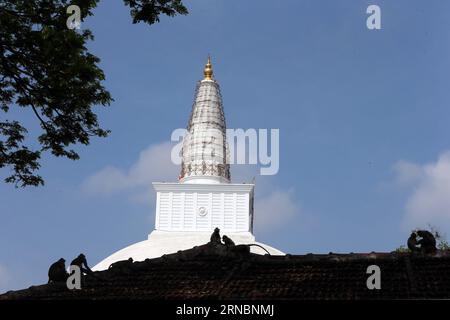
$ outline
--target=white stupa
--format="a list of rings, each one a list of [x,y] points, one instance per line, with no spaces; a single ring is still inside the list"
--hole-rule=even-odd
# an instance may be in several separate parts
[[[256,242],[253,233],[253,216],[254,184],[235,184],[230,182],[229,153],[226,137],[226,125],[219,85],[213,78],[211,62],[209,58],[204,71],[205,78],[198,82],[192,110],[187,129],[188,133],[183,142],[181,173],[178,183],[166,183],[154,182],[153,186],[157,194],[155,221],[155,229],[149,234],[148,239],[129,246],[114,253],[96,265],[93,270],[106,270],[112,263],[130,258],[136,261],[142,261],[148,258],[154,258],[207,243],[213,230],[217,227],[237,244],[257,244],[263,247],[272,255],[283,255],[284,253],[268,245]],[[251,246],[251,252],[259,254],[267,254],[264,250],[257,246]]]

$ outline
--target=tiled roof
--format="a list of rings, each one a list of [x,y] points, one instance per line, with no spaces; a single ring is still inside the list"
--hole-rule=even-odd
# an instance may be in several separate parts
[[[0,297],[0,299],[187,299],[273,299],[277,300],[304,299],[405,299],[428,298],[450,298],[450,252],[439,252],[433,256],[413,255],[406,253],[387,253],[307,255],[262,256],[249,253],[247,247],[237,246],[230,250],[210,244],[155,259],[132,263],[124,267],[119,267],[95,273],[95,277],[87,275],[83,281],[81,290],[68,290],[64,284],[53,284],[31,287],[25,290],[10,292]],[[369,265],[378,265],[381,270],[381,290],[369,290],[365,284],[369,276],[366,272]]]

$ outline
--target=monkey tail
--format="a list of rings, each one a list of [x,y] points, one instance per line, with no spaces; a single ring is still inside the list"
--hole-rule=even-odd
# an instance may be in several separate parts
[[[265,248],[262,246],[258,244],[247,244],[247,246],[256,246],[262,249],[269,255],[271,255],[269,251]]]

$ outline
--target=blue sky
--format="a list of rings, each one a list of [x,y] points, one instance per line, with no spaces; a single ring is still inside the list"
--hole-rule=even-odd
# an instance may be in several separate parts
[[[410,229],[431,224],[450,236],[450,94],[448,77],[450,69],[450,2],[441,0],[419,1],[365,1],[301,0],[277,1],[198,0],[188,3],[190,15],[164,19],[157,25],[133,25],[127,9],[121,1],[103,1],[82,27],[91,29],[96,38],[88,47],[99,57],[106,76],[105,85],[116,100],[108,109],[98,108],[101,124],[113,131],[108,139],[95,139],[89,147],[78,147],[81,157],[79,162],[43,156],[41,173],[47,185],[38,188],[14,189],[12,185],[0,184],[0,292],[46,282],[48,265],[62,257],[69,261],[81,252],[85,253],[91,266],[118,249],[146,238],[153,228],[154,198],[150,183],[157,180],[175,181],[179,170],[171,165],[167,154],[171,131],[186,126],[192,103],[196,81],[202,78],[202,69],[208,54],[212,54],[215,76],[221,86],[228,128],[280,128],[280,172],[274,176],[256,177],[256,238],[288,253],[301,254],[306,253],[391,251],[406,241]],[[371,4],[379,4],[382,14],[382,30],[368,30],[366,8]],[[233,168],[237,180],[253,174],[253,168]],[[21,114],[23,121],[35,129],[31,115]],[[8,173],[2,168],[1,178]]]

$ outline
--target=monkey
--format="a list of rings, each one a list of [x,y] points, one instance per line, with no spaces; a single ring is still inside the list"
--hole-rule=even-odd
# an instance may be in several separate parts
[[[222,244],[221,241],[220,233],[220,229],[216,227],[214,230],[214,231],[211,236],[210,241],[211,243],[216,244]]]
[[[84,254],[80,254],[79,256],[72,261],[70,265],[74,265],[79,267],[82,273],[87,274],[92,274],[93,272],[88,266],[86,258]]]
[[[223,242],[227,247],[234,246],[235,246],[235,244],[232,239],[231,239],[225,235],[223,235],[222,238]]]
[[[128,260],[117,261],[117,262],[111,264],[108,269],[113,269],[111,268],[117,269],[121,269],[126,268],[131,265],[133,264],[133,258],[130,257]]]
[[[411,252],[416,252],[420,251],[420,248],[416,245],[418,244],[417,239],[417,234],[414,232],[413,231],[407,241],[407,245]]]
[[[436,240],[432,233],[428,231],[424,230],[419,230],[418,232],[417,230],[417,235],[422,238],[417,242],[420,246],[422,253],[427,254],[432,254],[436,252]]]
[[[65,265],[65,259],[62,258],[57,261],[53,263],[50,267],[48,271],[48,276],[49,278],[48,283],[57,282],[65,282],[67,279],[69,275],[66,270]]]

